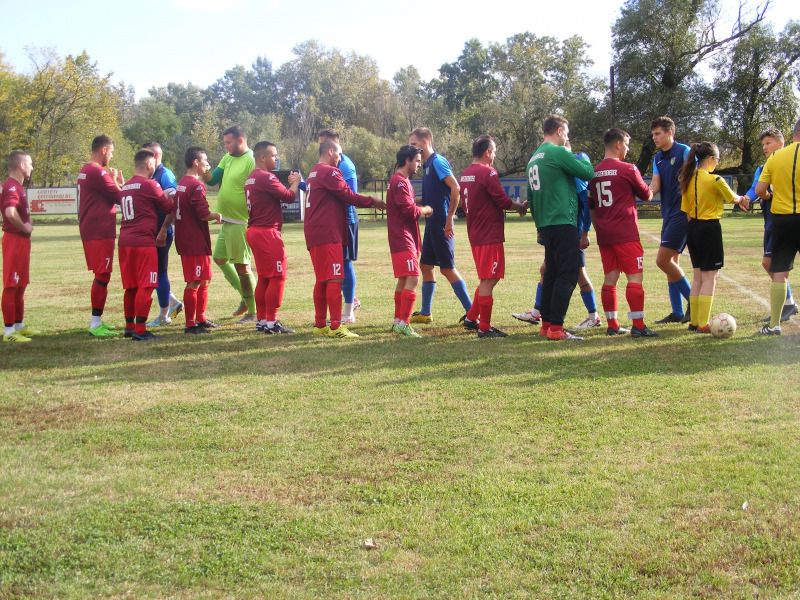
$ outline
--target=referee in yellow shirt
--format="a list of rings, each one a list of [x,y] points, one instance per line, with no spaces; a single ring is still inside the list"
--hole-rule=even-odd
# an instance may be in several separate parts
[[[772,233],[773,237],[772,269],[772,280],[770,292],[771,314],[769,324],[764,326],[759,332],[768,335],[781,335],[780,317],[786,293],[789,273],[793,268],[794,257],[800,249],[800,174],[800,120],[794,126],[792,143],[777,151],[770,156],[764,166],[755,189],[756,194],[764,198],[772,200],[771,210],[773,215]]]
[[[682,194],[681,210],[687,214],[688,220],[687,244],[693,268],[693,279],[689,298],[691,319],[688,330],[700,333],[710,333],[709,321],[718,274],[724,263],[724,253],[720,222],[725,202],[740,204],[745,210],[749,208],[749,199],[745,196],[737,196],[722,177],[712,174],[720,159],[719,149],[715,144],[706,141],[698,144],[693,144],[680,173],[679,182]]]

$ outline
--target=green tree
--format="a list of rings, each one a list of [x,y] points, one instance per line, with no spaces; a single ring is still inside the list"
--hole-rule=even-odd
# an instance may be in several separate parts
[[[29,132],[31,113],[30,107],[26,104],[26,92],[28,85],[28,80],[22,75],[15,73],[13,69],[2,60],[4,55],[0,54],[0,150],[0,154],[6,155],[15,150],[30,150]]]

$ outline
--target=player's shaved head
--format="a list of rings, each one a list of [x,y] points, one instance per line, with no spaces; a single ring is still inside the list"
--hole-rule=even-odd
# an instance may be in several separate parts
[[[676,130],[676,126],[673,120],[666,116],[662,116],[652,120],[650,128],[652,132],[653,129],[660,128],[666,132],[670,132],[674,135]]]
[[[323,156],[327,154],[331,149],[336,149],[338,146],[338,142],[332,139],[327,139],[321,143],[319,149],[319,156]]]
[[[759,139],[761,141],[768,137],[770,137],[778,141],[782,144],[786,142],[783,134],[778,128],[772,128],[767,130],[762,133]]]
[[[223,137],[227,135],[232,135],[236,139],[247,139],[247,136],[242,128],[238,126],[233,126],[223,131]]]
[[[14,151],[7,156],[8,171],[14,171],[18,170],[27,157],[31,157],[29,153],[22,151]]]
[[[202,155],[208,155],[205,149],[196,145],[191,147],[187,148],[184,159],[184,163],[187,169],[193,167],[195,160],[202,161]]]
[[[340,137],[339,133],[334,129],[330,128],[326,128],[319,131],[317,135],[318,139],[320,138],[324,138],[324,140],[331,140],[338,141]]]
[[[155,154],[151,150],[145,149],[140,149],[134,156],[134,165],[136,169],[142,169],[146,167],[148,159],[152,159],[155,160]]]
[[[630,139],[630,135],[620,128],[612,127],[605,132],[603,136],[603,143],[605,148],[614,148],[617,142],[625,142]]]
[[[110,137],[106,135],[99,135],[94,138],[92,142],[91,149],[93,153],[100,151],[102,148],[115,145],[114,141]]]
[[[148,142],[142,145],[142,149],[147,149],[153,151],[154,153],[157,151],[161,151],[162,149],[160,144],[156,142]]]
[[[259,156],[265,155],[268,148],[277,146],[273,143],[268,141],[261,141],[256,144],[253,149],[253,152],[256,157]]]

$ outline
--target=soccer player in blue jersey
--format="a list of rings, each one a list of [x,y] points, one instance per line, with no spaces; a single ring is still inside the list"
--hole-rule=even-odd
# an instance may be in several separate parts
[[[764,166],[759,166],[755,172],[753,184],[746,194],[751,201],[760,200],[764,224],[764,231],[763,244],[764,250],[762,266],[772,278],[771,264],[772,258],[772,234],[771,230],[772,220],[771,206],[772,202],[772,193],[769,187],[762,198],[758,198],[755,189]],[[777,129],[771,129],[764,132],[760,137],[764,154],[767,158],[776,151],[784,147],[785,139],[781,131]],[[799,311],[793,299],[790,286],[787,281],[787,289],[786,298],[779,321],[784,322]],[[762,322],[769,322],[771,317],[767,316]]]
[[[454,216],[459,204],[460,187],[447,160],[433,150],[432,131],[425,126],[412,130],[407,143],[423,150],[422,205],[433,207],[433,213],[426,221],[420,261],[420,267],[423,279],[421,309],[411,315],[411,323],[432,323],[432,300],[436,285],[434,269],[437,265],[442,275],[447,279],[465,311],[465,315],[459,320],[469,329],[478,330],[478,323],[465,318],[472,305],[470,295],[465,282],[455,267],[454,254]]]
[[[356,284],[356,276],[353,263],[357,260],[358,244],[358,232],[359,220],[355,206],[347,204],[348,240],[344,248],[344,278],[342,289],[344,300],[342,312],[342,324],[355,323],[354,309],[360,308],[360,303],[355,296]],[[358,193],[358,179],[355,165],[349,157],[342,153],[340,161],[337,167],[341,172],[344,179],[348,186],[354,193]],[[339,143],[339,133],[333,129],[323,129],[318,134],[318,141],[321,145],[325,140],[332,140]]]
[[[667,275],[669,296],[672,310],[667,316],[654,322],[659,324],[670,323],[685,323],[689,321],[689,314],[683,311],[683,299],[688,300],[691,286],[679,263],[680,255],[686,247],[688,224],[687,215],[681,211],[682,196],[678,182],[679,174],[690,149],[687,145],[674,141],[676,128],[674,122],[670,117],[662,116],[651,121],[651,136],[658,150],[653,160],[653,174],[650,187],[654,195],[660,192],[661,196],[662,229],[660,245],[655,264]]]
[[[168,259],[174,236],[174,231],[171,225],[166,232],[163,246],[157,245],[158,267],[158,285],[156,292],[160,310],[159,315],[147,324],[148,327],[155,327],[170,324],[173,316],[179,314],[183,307],[183,303],[178,300],[171,291],[168,275]],[[162,163],[163,151],[159,143],[155,142],[144,143],[141,149],[150,150],[154,154],[156,162],[156,170],[152,178],[160,185],[165,195],[172,201],[177,189],[177,181],[173,172]],[[157,229],[161,236],[161,227],[167,216],[159,211]]]

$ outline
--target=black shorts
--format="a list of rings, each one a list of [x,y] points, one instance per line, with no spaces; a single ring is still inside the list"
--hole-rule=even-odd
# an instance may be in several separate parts
[[[419,262],[426,265],[437,266],[443,269],[451,269],[455,268],[454,255],[454,238],[446,238],[444,231],[444,227],[436,224],[431,224],[426,222],[421,254]]]
[[[718,219],[704,220],[693,219],[688,222],[687,243],[693,269],[704,271],[713,271],[721,269],[724,265],[724,254],[720,221]]]
[[[773,214],[771,227],[772,241],[772,259],[770,269],[772,273],[792,271],[795,256],[800,250],[800,214]]]

